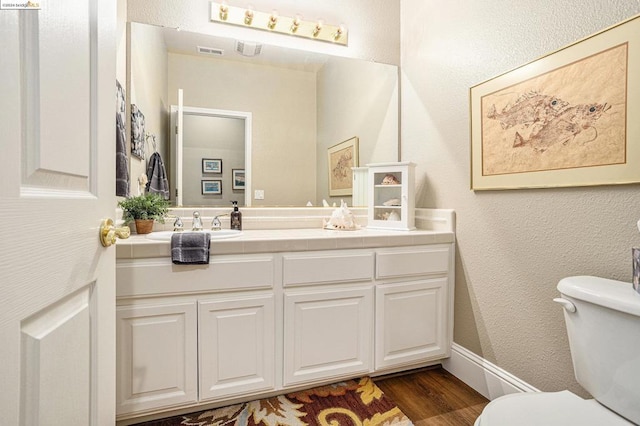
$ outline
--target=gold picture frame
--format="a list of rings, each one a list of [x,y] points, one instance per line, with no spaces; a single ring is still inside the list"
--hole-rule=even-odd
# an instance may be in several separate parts
[[[358,137],[353,137],[347,140],[328,148],[329,196],[351,196],[353,192],[353,174],[352,167],[359,167],[359,157]]]
[[[470,88],[471,158],[471,190],[482,190],[581,186],[640,183],[640,124],[640,67],[640,14],[527,64]]]

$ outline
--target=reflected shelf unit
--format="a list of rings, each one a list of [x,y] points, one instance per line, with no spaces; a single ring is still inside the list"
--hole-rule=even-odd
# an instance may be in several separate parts
[[[396,162],[392,163],[382,163],[368,164],[369,199],[368,218],[368,228],[379,229],[390,229],[407,231],[415,229],[415,164],[411,162]]]

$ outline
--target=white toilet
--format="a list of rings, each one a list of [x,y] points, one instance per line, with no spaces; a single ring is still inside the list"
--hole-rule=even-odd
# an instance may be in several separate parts
[[[474,426],[496,426],[500,425],[525,426],[567,426],[578,425],[611,426],[640,424],[640,295],[633,290],[631,283],[586,276],[564,278],[557,285],[562,297],[553,300],[562,304],[565,310],[565,319],[576,379],[595,399],[585,400],[568,391],[554,392],[510,394],[496,399],[488,404]]]

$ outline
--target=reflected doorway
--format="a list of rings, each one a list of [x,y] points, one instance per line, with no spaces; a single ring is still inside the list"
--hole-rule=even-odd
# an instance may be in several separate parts
[[[176,106],[171,106],[171,126],[176,130],[171,139],[171,172],[173,181],[177,182],[175,200],[177,206],[206,207],[229,207],[232,201],[238,201],[238,206],[251,206],[250,178],[251,172],[251,113],[244,112],[188,107],[182,107],[182,120],[178,119],[180,109]]]

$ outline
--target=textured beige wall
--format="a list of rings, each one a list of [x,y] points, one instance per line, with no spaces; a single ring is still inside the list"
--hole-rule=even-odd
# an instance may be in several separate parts
[[[457,215],[457,255],[456,264],[455,341],[542,390],[551,391],[568,388],[582,393],[574,378],[562,312],[551,300],[558,295],[555,285],[563,277],[582,273],[630,281],[630,248],[640,242],[635,222],[640,216],[640,189],[637,185],[477,192],[470,191],[469,87],[528,62],[640,12],[640,1],[608,0],[515,2],[504,0],[457,0],[449,2],[430,0],[401,0],[402,130],[402,159],[417,162],[417,207],[455,208]]]
[[[130,49],[131,69],[128,95],[130,104],[135,104],[145,116],[145,133],[156,135],[156,148],[166,162],[167,154],[165,137],[168,126],[167,79],[167,51],[161,31],[155,27],[139,25],[131,25],[131,45]],[[130,193],[133,197],[139,193],[138,177],[145,173],[149,158],[153,152],[153,146],[150,139],[149,143],[145,143],[145,159],[140,159],[130,155]]]

